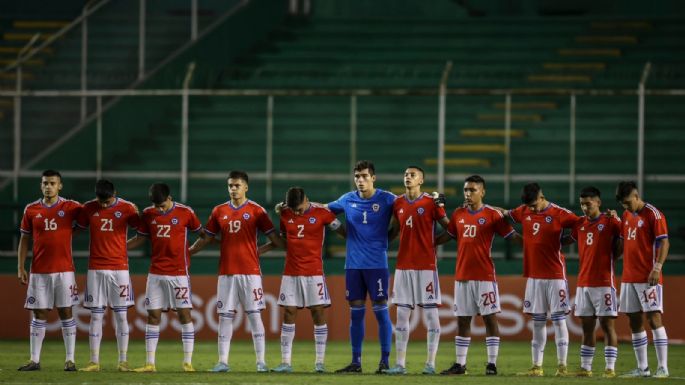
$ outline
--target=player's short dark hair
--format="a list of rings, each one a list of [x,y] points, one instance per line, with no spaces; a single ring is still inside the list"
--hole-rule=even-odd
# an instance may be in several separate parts
[[[303,188],[299,187],[290,187],[286,193],[285,201],[288,208],[294,209],[303,203],[305,198],[305,193]]]
[[[465,183],[471,182],[472,183],[476,183],[481,184],[484,188],[485,186],[485,182],[484,178],[479,175],[471,175],[465,179]]]
[[[522,190],[521,197],[522,203],[528,205],[537,200],[539,193],[541,189],[537,182],[533,182],[525,185]]]
[[[113,197],[115,192],[115,188],[112,182],[105,179],[101,179],[96,182],[95,189],[95,194],[98,199],[102,201],[107,200]]]
[[[60,180],[60,182],[62,178],[60,173],[56,170],[52,169],[48,169],[44,171],[43,170],[42,176],[44,177],[48,177],[57,176]]]
[[[149,189],[149,197],[151,202],[158,205],[162,203],[167,200],[170,194],[170,189],[168,185],[164,183],[153,183]]]
[[[373,163],[373,162],[366,160],[361,160],[356,163],[354,168],[353,171],[361,171],[365,169],[368,169],[371,175],[375,175],[375,167]]]
[[[580,191],[580,197],[583,198],[601,198],[601,193],[599,189],[593,186],[587,186]]]
[[[637,190],[637,184],[633,181],[621,181],[618,185],[616,189],[616,197],[617,201],[621,202],[632,193],[633,190]]]
[[[228,179],[242,179],[247,185],[249,182],[248,174],[244,171],[236,170],[234,170],[229,173]]]
[[[425,177],[425,171],[420,167],[415,165],[411,165],[406,168],[408,169],[416,169],[420,171],[423,177],[424,175]]]

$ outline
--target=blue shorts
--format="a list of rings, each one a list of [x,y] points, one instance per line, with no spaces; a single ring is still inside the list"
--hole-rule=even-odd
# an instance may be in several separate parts
[[[389,271],[386,267],[381,269],[346,269],[345,280],[346,278],[346,299],[349,301],[362,300],[366,300],[367,291],[372,302],[385,301],[388,299],[389,276]]]

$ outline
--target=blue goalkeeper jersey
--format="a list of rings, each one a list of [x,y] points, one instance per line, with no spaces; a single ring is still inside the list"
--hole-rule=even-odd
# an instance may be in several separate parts
[[[375,194],[369,199],[360,198],[358,190],[344,194],[337,200],[328,204],[329,209],[338,214],[344,212],[346,221],[346,269],[369,269],[388,268],[387,258],[388,238],[388,230],[393,211],[393,203],[396,197],[394,194],[377,188]]]

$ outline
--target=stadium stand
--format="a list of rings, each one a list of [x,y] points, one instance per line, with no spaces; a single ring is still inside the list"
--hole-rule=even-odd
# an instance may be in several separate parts
[[[469,17],[467,11],[447,1],[445,15],[406,14],[383,17],[330,16],[330,12],[304,20],[284,18],[284,10],[274,5],[266,17],[249,5],[146,82],[143,88],[178,88],[187,64],[196,60],[199,66],[192,86],[225,89],[310,89],[395,88],[436,89],[446,60],[455,63],[448,82],[448,88],[491,89],[636,89],[646,61],[653,64],[648,89],[683,87],[685,23],[667,15],[641,18],[589,16],[557,17]],[[273,114],[273,173],[342,174],[349,172],[350,96],[311,97],[275,96]],[[357,96],[357,157],[375,160],[381,174],[397,175],[394,181],[384,180],[380,186],[401,192],[401,173],[406,165],[416,163],[435,173],[438,105],[437,96],[406,96]],[[192,97],[190,104],[190,172],[221,172],[236,168],[263,174],[265,167],[267,99],[259,96],[234,97]],[[104,116],[105,135],[105,170],[177,171],[179,167],[180,98],[147,97],[141,104],[140,99],[124,98]],[[570,97],[539,94],[512,97],[511,173],[540,179],[547,196],[557,203],[577,208],[576,202],[568,202],[568,181],[545,180],[545,174],[569,174],[569,137]],[[634,175],[636,168],[637,97],[633,96],[576,96],[576,173]],[[448,95],[446,163],[448,173],[504,174],[504,96],[474,95]],[[647,96],[646,105],[645,171],[648,177],[644,195],[667,213],[673,230],[685,225],[685,208],[678,196],[680,184],[659,185],[658,175],[681,174],[679,124],[683,118],[682,97]],[[127,86],[136,74],[136,20],[123,17],[127,10],[118,5],[93,27],[90,88],[115,88]],[[24,103],[26,152],[22,158],[28,159],[63,131],[53,128],[77,123],[78,100],[61,103],[37,101]],[[79,35],[71,34],[51,52],[35,58],[36,73],[27,62],[27,83],[33,88],[80,88],[73,67],[78,67]],[[93,124],[33,168],[93,169]],[[150,66],[181,42],[187,26],[174,22],[179,15],[162,8],[149,16],[160,20],[149,31]],[[222,181],[191,179],[188,202],[205,217],[212,205],[224,198]],[[303,185],[314,199],[327,201],[350,189],[350,181],[291,181]],[[122,194],[144,205],[146,181],[125,180],[118,184]],[[488,197],[491,204],[505,205],[501,181],[489,182]],[[91,181],[70,181],[69,191],[78,199],[87,199]],[[603,190],[605,203],[613,207],[613,183],[599,179],[594,182]],[[2,128],[10,127],[12,101],[0,100]],[[266,199],[264,181],[252,182],[250,196],[261,203]],[[231,36],[248,24],[255,27],[244,43],[232,44]],[[459,201],[460,182],[448,182],[451,207]],[[291,182],[274,181],[274,199],[278,199]],[[511,205],[517,204],[518,189],[525,181],[513,182]],[[22,193],[34,190],[34,181],[22,181]],[[0,167],[11,168],[11,157],[0,157]],[[2,143],[10,143],[10,129],[3,129]],[[10,87],[14,84],[9,73],[0,86]],[[19,35],[17,25],[2,30]],[[111,47],[115,31],[119,47]],[[81,155],[65,159],[64,153]]]

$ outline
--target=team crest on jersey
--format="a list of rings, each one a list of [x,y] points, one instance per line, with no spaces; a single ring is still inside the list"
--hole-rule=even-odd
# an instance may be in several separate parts
[[[28,296],[27,302],[30,304],[34,304],[36,301],[35,297],[31,296],[29,298]]]
[[[280,299],[281,301],[285,301],[286,297],[285,294],[281,293],[280,295]]]
[[[314,217],[310,217],[309,219],[309,223],[311,224],[315,224],[316,222],[316,218]]]
[[[250,214],[249,213],[245,213],[244,212],[243,217],[245,220],[249,220],[250,216]]]
[[[150,304],[150,300],[149,298],[145,298],[144,303],[146,306]]]
[[[376,203],[375,202],[372,206],[372,210],[375,212],[378,212],[380,209],[380,205]]]
[[[486,223],[486,219],[484,218],[480,218],[479,217],[478,222],[480,225],[484,225]]]
[[[64,217],[65,216],[65,212],[63,210],[59,210],[58,212],[58,216],[60,217]]]
[[[551,223],[552,222],[552,218],[551,216],[547,216],[546,215],[545,220],[547,223]]]
[[[599,224],[598,227],[598,231],[601,231],[599,232],[603,231],[604,227],[604,224]]]
[[[218,309],[222,309],[223,307],[224,306],[222,301],[217,301],[217,307]]]
[[[174,217],[175,218],[172,218],[171,222],[173,225],[177,225],[179,221],[178,220],[178,219]]]
[[[122,217],[122,213],[119,211],[115,211],[114,215],[115,215],[116,218],[120,218]]]
[[[417,210],[418,214],[421,215],[425,212],[425,209],[423,207],[419,207]]]
[[[524,306],[525,308],[529,308],[531,306],[531,302],[526,300],[525,302],[524,300]]]
[[[638,222],[637,226],[640,227],[642,227],[644,223],[644,222],[641,218]]]

